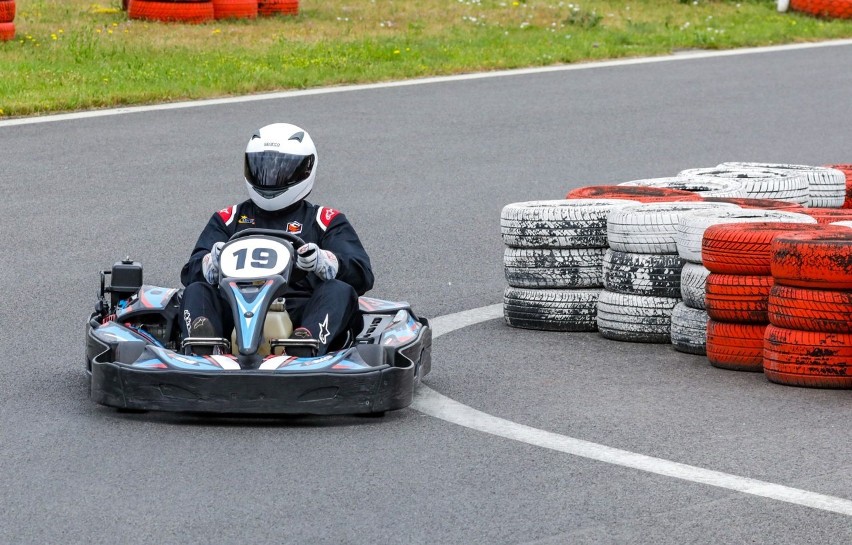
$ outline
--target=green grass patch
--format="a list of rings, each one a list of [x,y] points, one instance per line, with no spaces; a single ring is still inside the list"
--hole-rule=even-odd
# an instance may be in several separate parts
[[[215,97],[340,84],[357,83],[636,56],[665,54],[682,49],[720,49],[852,37],[852,21],[823,20],[793,13],[777,14],[774,0],[656,0],[559,2],[528,0],[303,0],[299,16],[264,17],[254,20],[218,21],[197,25],[129,20],[117,0],[95,5],[89,0],[17,0],[16,39],[0,44],[0,118],[85,109]]]

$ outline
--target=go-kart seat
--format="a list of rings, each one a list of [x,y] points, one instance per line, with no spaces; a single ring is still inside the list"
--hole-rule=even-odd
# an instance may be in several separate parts
[[[271,303],[264,325],[263,335],[263,339],[258,349],[258,355],[265,356],[270,355],[270,340],[287,339],[291,337],[293,330],[293,325],[288,312],[285,307],[283,298],[279,298]],[[239,350],[236,338],[236,331],[234,331],[231,338],[232,354],[236,356]]]

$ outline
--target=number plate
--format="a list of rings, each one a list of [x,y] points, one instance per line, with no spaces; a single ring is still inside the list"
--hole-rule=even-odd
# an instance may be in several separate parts
[[[250,236],[235,241],[224,246],[220,258],[220,269],[223,276],[241,279],[248,279],[269,276],[282,273],[288,265],[291,258],[290,247],[276,240],[265,237],[254,237]]]

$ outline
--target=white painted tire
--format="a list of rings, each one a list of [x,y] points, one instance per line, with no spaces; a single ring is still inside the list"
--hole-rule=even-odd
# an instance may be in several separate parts
[[[622,208],[612,211],[607,221],[607,238],[610,248],[619,252],[658,254],[677,254],[675,238],[677,225],[682,215],[691,211],[704,209],[739,208],[736,204],[727,203],[689,202],[667,202],[663,203],[650,203]]]
[[[506,280],[511,287],[544,289],[549,288],[579,288],[602,287],[603,283],[602,265],[606,248],[567,248],[563,249],[515,248],[505,248],[503,260]]]
[[[852,221],[837,221],[839,222],[834,222],[829,225],[836,225],[845,227],[852,228]]]
[[[642,186],[664,188],[682,190],[693,192],[703,197],[741,198],[746,196],[742,184],[733,180],[721,180],[693,179],[681,177],[667,177],[662,178],[643,179],[625,182],[618,184],[624,186]]]
[[[681,290],[680,284],[681,272],[684,262],[680,257],[674,254],[645,254],[621,252],[609,249],[603,259],[603,285],[605,289],[613,292],[664,297],[679,297]]]
[[[842,206],[845,199],[846,185],[846,178],[845,173],[839,170],[826,167],[805,165],[766,163],[723,163],[717,166],[723,168],[747,168],[789,171],[806,177],[809,189],[808,207],[815,207],[838,208]]]
[[[706,355],[706,328],[709,317],[705,310],[691,308],[680,302],[674,307],[671,318],[671,342],[675,349],[681,352],[699,355]]]
[[[702,265],[688,262],[685,263],[681,273],[681,297],[685,305],[691,308],[705,310],[706,308],[705,303],[706,281],[710,271]]]
[[[556,289],[540,290],[508,287],[504,292],[503,306],[505,323],[512,327],[549,331],[597,331],[596,312],[596,304],[601,290],[594,289],[560,290]]]
[[[522,248],[583,248],[606,247],[606,220],[609,213],[614,209],[637,204],[637,201],[614,199],[565,199],[561,200],[520,202],[507,205],[501,210],[501,233],[503,241],[507,246]]]
[[[682,215],[679,222],[675,239],[678,255],[682,258],[693,263],[702,263],[701,249],[704,232],[712,225],[731,223],[775,222],[800,223],[816,223],[815,219],[805,214],[781,210],[772,210],[753,208],[748,209],[698,210]]]
[[[806,177],[789,170],[779,170],[748,168],[713,167],[709,168],[688,169],[680,172],[677,176],[691,178],[704,178],[732,180],[739,181],[743,186],[746,198],[761,198],[781,200],[806,205],[809,197],[809,185]]]
[[[603,290],[600,295],[597,306],[597,323],[600,334],[606,338],[619,341],[653,343],[670,343],[671,316],[673,309],[680,299],[676,298],[645,296],[619,293]]]

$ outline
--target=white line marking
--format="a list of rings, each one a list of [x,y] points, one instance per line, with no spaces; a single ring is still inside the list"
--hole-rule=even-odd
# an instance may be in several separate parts
[[[130,107],[11,119],[0,121],[0,127],[24,125],[156,111],[233,104],[328,94],[461,81],[491,78],[627,66],[689,60],[747,55],[852,45],[852,39],[845,39],[811,43],[804,43],[713,51],[690,51],[661,56],[632,58],[530,68],[433,77],[379,83],[329,87],[302,90],[267,93],[245,96]]]
[[[513,422],[487,414],[446,397],[425,386],[421,385],[416,393],[412,408],[427,415],[468,428],[493,435],[589,459],[669,477],[675,478],[844,515],[852,516],[852,501],[845,499],[684,464],[615,448],[561,435]],[[497,304],[432,319],[433,339],[461,328],[497,318],[502,316],[502,304]]]

